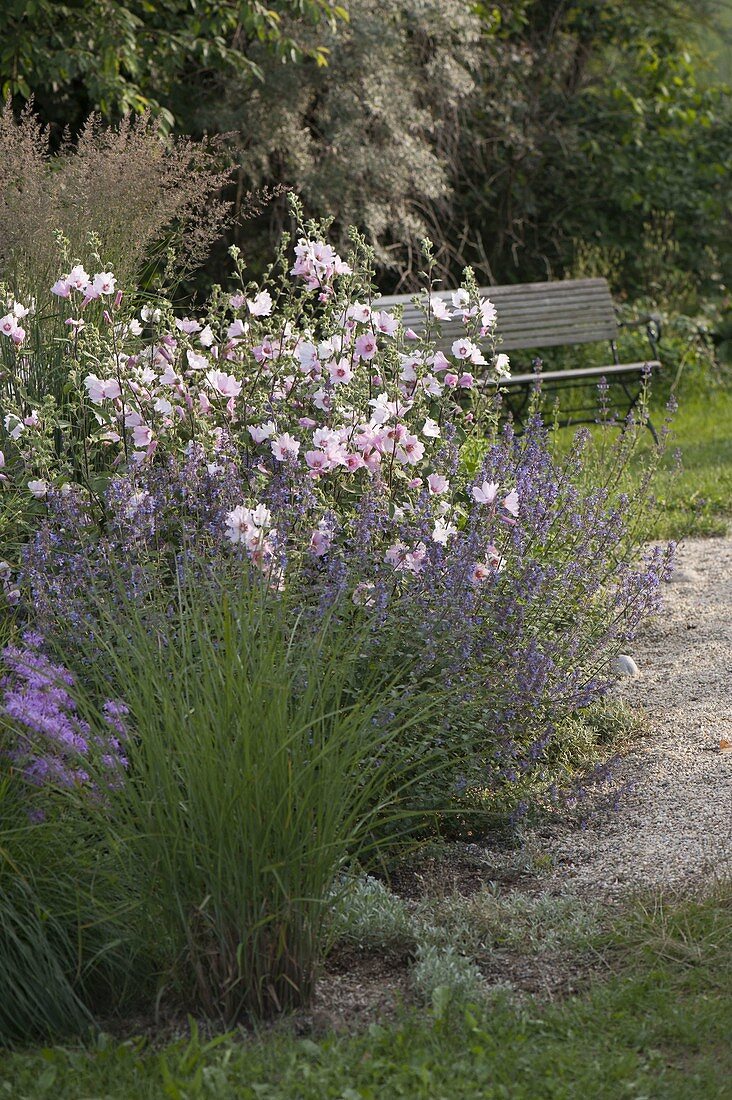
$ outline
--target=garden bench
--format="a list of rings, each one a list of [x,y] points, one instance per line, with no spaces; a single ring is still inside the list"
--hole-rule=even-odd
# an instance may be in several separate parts
[[[531,393],[539,386],[545,391],[567,386],[596,386],[603,377],[610,387],[607,404],[627,416],[638,403],[645,374],[662,369],[656,348],[660,337],[660,321],[650,316],[633,324],[645,325],[653,356],[645,361],[619,363],[617,341],[620,328],[607,280],[602,278],[581,279],[484,287],[478,293],[494,302],[497,312],[496,331],[501,352],[530,349],[535,350],[604,341],[609,341],[613,362],[607,365],[515,374],[501,381],[503,401],[519,426],[528,407]],[[402,305],[404,325],[421,335],[425,326],[423,312],[413,304],[410,296],[399,295],[380,298],[375,304],[380,310]],[[454,340],[464,333],[462,322],[442,322],[438,348],[448,354]],[[563,424],[594,422],[598,416],[596,402],[591,409],[579,409]],[[437,296],[450,302],[451,291],[437,291]],[[657,443],[657,434],[649,419],[648,426]]]

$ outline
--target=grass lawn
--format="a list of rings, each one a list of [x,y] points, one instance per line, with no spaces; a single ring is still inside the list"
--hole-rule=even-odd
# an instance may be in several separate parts
[[[680,538],[684,536],[705,536],[726,534],[732,514],[732,390],[716,389],[704,394],[680,395],[680,404],[674,425],[671,451],[678,446],[682,454],[682,470],[672,474],[673,459],[668,455],[656,488],[656,494],[659,505],[651,534],[655,538]]]
[[[51,1095],[57,1100],[99,1100],[215,1097],[219,1100],[387,1100],[399,1097],[420,1100],[579,1098],[615,1100],[622,1097],[697,1100],[732,1098],[732,887],[721,884],[706,901],[635,907],[604,943],[614,969],[611,978],[595,981],[583,995],[545,1006],[530,998],[517,1005],[504,998],[480,1009],[449,1009],[440,1016],[410,1013],[389,1027],[374,1026],[359,1036],[300,1039],[282,1034],[242,1041],[232,1036],[206,1044],[194,1038],[154,1052],[136,1041],[120,1044],[105,1038],[86,1049],[61,1048],[5,1055],[0,1072],[0,1094],[22,1100]]]
[[[691,390],[678,394],[679,408],[674,418],[671,439],[654,486],[654,493],[658,507],[650,513],[646,534],[648,539],[675,539],[724,535],[728,531],[732,517],[732,390],[719,387],[703,391]],[[641,470],[653,447],[651,436],[647,431],[636,455],[636,469]],[[568,446],[575,429],[560,429],[558,442],[560,450]],[[654,408],[650,416],[658,429],[663,422],[666,413],[663,408]],[[682,469],[677,468],[675,451],[681,451]]]

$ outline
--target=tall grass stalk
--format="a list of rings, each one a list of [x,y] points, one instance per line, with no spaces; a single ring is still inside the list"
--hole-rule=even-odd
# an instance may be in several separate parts
[[[117,878],[89,814],[77,814],[72,802],[50,800],[45,821],[29,821],[22,782],[11,773],[0,777],[0,1015],[0,1047],[81,1034],[92,1027],[97,1013],[109,1014],[110,1006],[121,1008],[137,995],[136,984],[145,974],[133,971],[134,950],[126,950],[132,940],[123,931],[133,907],[119,894]]]
[[[307,631],[258,578],[253,584],[244,579],[230,591],[215,590],[213,585],[180,581],[175,605],[158,621],[121,590],[102,615],[103,631],[91,644],[89,682],[105,679],[104,692],[117,691],[130,709],[129,774],[122,790],[111,794],[106,826],[131,890],[141,891],[168,997],[230,1024],[246,1014],[261,1017],[308,1002],[325,945],[326,926],[341,868],[381,843],[376,837],[387,819],[399,818],[407,765],[389,746],[408,726],[424,723],[426,706],[410,706],[388,671],[359,672],[359,634],[351,605],[343,617],[331,612]]]

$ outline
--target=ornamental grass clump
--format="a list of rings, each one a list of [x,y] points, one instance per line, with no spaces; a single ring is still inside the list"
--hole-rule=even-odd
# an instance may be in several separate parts
[[[308,1003],[325,949],[329,914],[338,897],[341,872],[355,861],[370,861],[404,830],[404,797],[412,780],[393,745],[409,728],[425,722],[436,706],[384,669],[365,674],[359,663],[362,632],[354,605],[324,616],[316,630],[301,630],[258,576],[222,587],[196,572],[178,574],[175,601],[168,606],[154,592],[141,599],[113,582],[110,596],[97,591],[100,630],[83,648],[87,693],[78,694],[80,708],[112,686],[124,697],[130,734],[126,749],[129,761],[123,784],[109,792],[99,824],[102,845],[114,852],[118,876],[131,897],[140,897],[140,946],[159,982],[158,999],[169,1008],[202,1013],[230,1025],[247,1017],[261,1018]]]

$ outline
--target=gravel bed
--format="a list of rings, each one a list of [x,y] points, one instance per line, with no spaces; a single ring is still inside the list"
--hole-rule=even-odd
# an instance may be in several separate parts
[[[637,679],[622,679],[617,690],[630,704],[642,707],[650,722],[647,734],[622,761],[617,772],[621,781],[631,783],[631,792],[618,811],[598,811],[584,828],[557,828],[543,845],[554,867],[541,884],[550,894],[569,890],[587,896],[616,896],[654,888],[679,888],[732,872],[732,751],[720,751],[720,741],[732,741],[732,537],[688,541],[679,547],[675,578],[665,587],[664,609],[637,640],[631,653],[641,673]]]

